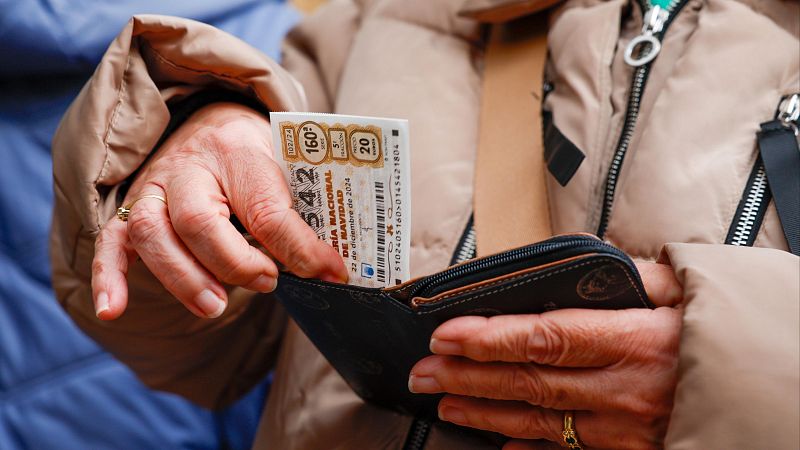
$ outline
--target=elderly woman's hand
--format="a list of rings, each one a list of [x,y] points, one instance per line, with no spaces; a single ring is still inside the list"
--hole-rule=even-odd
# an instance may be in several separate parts
[[[531,440],[544,439],[563,444],[563,411],[574,411],[575,429],[585,448],[622,449],[640,449],[661,448],[671,412],[676,379],[681,312],[673,306],[682,300],[682,290],[669,266],[641,263],[639,267],[649,298],[660,308],[613,311],[572,309],[548,312],[540,315],[511,315],[491,317],[460,317],[442,324],[433,334],[430,346],[435,355],[418,362],[410,373],[409,388],[416,393],[448,393],[438,405],[441,419],[461,425],[497,432],[514,438],[505,449],[540,448]]]
[[[275,288],[279,269],[272,259],[249,243],[230,221],[231,213],[235,214],[250,234],[280,262],[299,276],[317,277],[331,281],[347,281],[347,272],[337,252],[322,241],[292,208],[292,200],[280,170],[272,158],[270,123],[261,115],[241,105],[230,103],[216,103],[203,108],[191,116],[157,151],[140,171],[128,192],[123,205],[139,199],[132,208],[127,223],[115,218],[107,222],[98,236],[92,270],[92,288],[97,316],[105,320],[117,318],[126,309],[128,293],[126,276],[129,263],[138,256],[168,291],[199,317],[212,318],[220,316],[227,305],[227,296],[222,282],[268,293]],[[166,204],[154,196],[167,199]]]

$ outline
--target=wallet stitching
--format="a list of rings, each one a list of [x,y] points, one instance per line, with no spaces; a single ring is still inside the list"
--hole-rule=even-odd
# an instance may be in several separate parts
[[[518,280],[535,274],[538,272],[529,272],[516,275],[511,277],[500,279],[481,285],[470,288],[459,292],[447,293],[436,302],[441,301],[446,299],[456,297],[500,284],[507,283],[514,280]],[[613,259],[602,257],[588,261],[581,259],[581,265],[571,266],[567,265],[552,274],[562,273],[563,271],[584,266],[588,264],[592,264],[605,261],[616,263]],[[535,279],[540,279],[550,275],[551,273],[548,272],[543,274],[539,271],[540,278]],[[623,269],[627,276],[627,271]]]
[[[546,274],[526,279],[507,286],[485,292],[475,296],[471,296],[454,303],[444,305],[425,311],[418,311],[420,315],[425,314],[430,314],[436,312],[445,308],[455,306],[493,294],[501,292],[521,286],[532,282],[541,279],[560,273],[576,269],[583,266],[597,263],[599,261],[589,261]],[[634,283],[627,270],[623,270],[631,283],[640,300],[643,304],[647,305],[642,296],[638,286]],[[613,260],[608,260],[613,264],[615,264],[624,268],[621,264]],[[524,277],[525,275],[519,276]]]
[[[606,261],[621,267],[643,305],[647,306],[637,284],[633,280],[628,272],[627,267],[615,260],[608,258],[601,258],[605,261],[595,260],[582,262],[578,264],[566,267],[559,270],[531,277],[530,273],[502,281],[506,282],[526,277],[530,277],[526,279],[507,286],[491,290],[475,296],[471,296],[456,302],[443,305],[424,311],[418,309],[413,310],[396,303],[396,300],[379,289],[379,293],[382,298],[389,300],[389,304],[403,312],[410,314],[417,313],[421,315],[430,314],[452,306],[458,305],[496,293],[501,292],[561,273],[576,269],[581,267]],[[294,282],[320,288],[320,285],[302,279],[296,278]],[[349,289],[336,286],[324,286],[325,288],[349,293]]]

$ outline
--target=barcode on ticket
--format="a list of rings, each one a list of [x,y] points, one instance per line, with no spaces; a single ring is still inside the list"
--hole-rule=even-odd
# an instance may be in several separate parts
[[[386,228],[384,186],[383,182],[375,181],[375,196],[377,232],[377,273],[378,281],[385,283],[386,279]]]

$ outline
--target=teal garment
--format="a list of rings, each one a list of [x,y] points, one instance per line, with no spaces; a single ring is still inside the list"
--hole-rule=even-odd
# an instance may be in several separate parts
[[[251,0],[172,2],[164,1],[0,0],[0,157],[0,450],[45,450],[250,449],[270,383],[266,379],[232,407],[216,412],[198,407],[175,395],[149,390],[129,370],[82,333],[57,304],[50,286],[50,267],[47,247],[53,195],[50,141],[64,111],[91,74],[107,46],[134,13],[147,12],[186,16],[216,25],[240,37],[271,56],[278,57],[280,40],[300,15],[279,0]]]
[[[668,9],[672,3],[675,3],[679,0],[648,0],[651,5],[654,6],[658,6],[662,8],[663,9]]]

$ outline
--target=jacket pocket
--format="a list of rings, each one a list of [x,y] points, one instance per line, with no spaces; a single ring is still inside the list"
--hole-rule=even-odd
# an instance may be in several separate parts
[[[601,184],[602,162],[608,159],[603,153],[613,111],[611,100],[612,88],[612,78],[611,67],[620,33],[620,26],[625,0],[613,0],[585,7],[566,8],[551,26],[548,38],[549,46],[549,58],[546,77],[554,88],[544,101],[544,110],[552,113],[552,122],[558,125],[559,133],[584,153],[586,158],[570,177],[547,177],[553,230],[557,232],[590,230],[590,220],[598,203],[593,193],[595,186]]]

